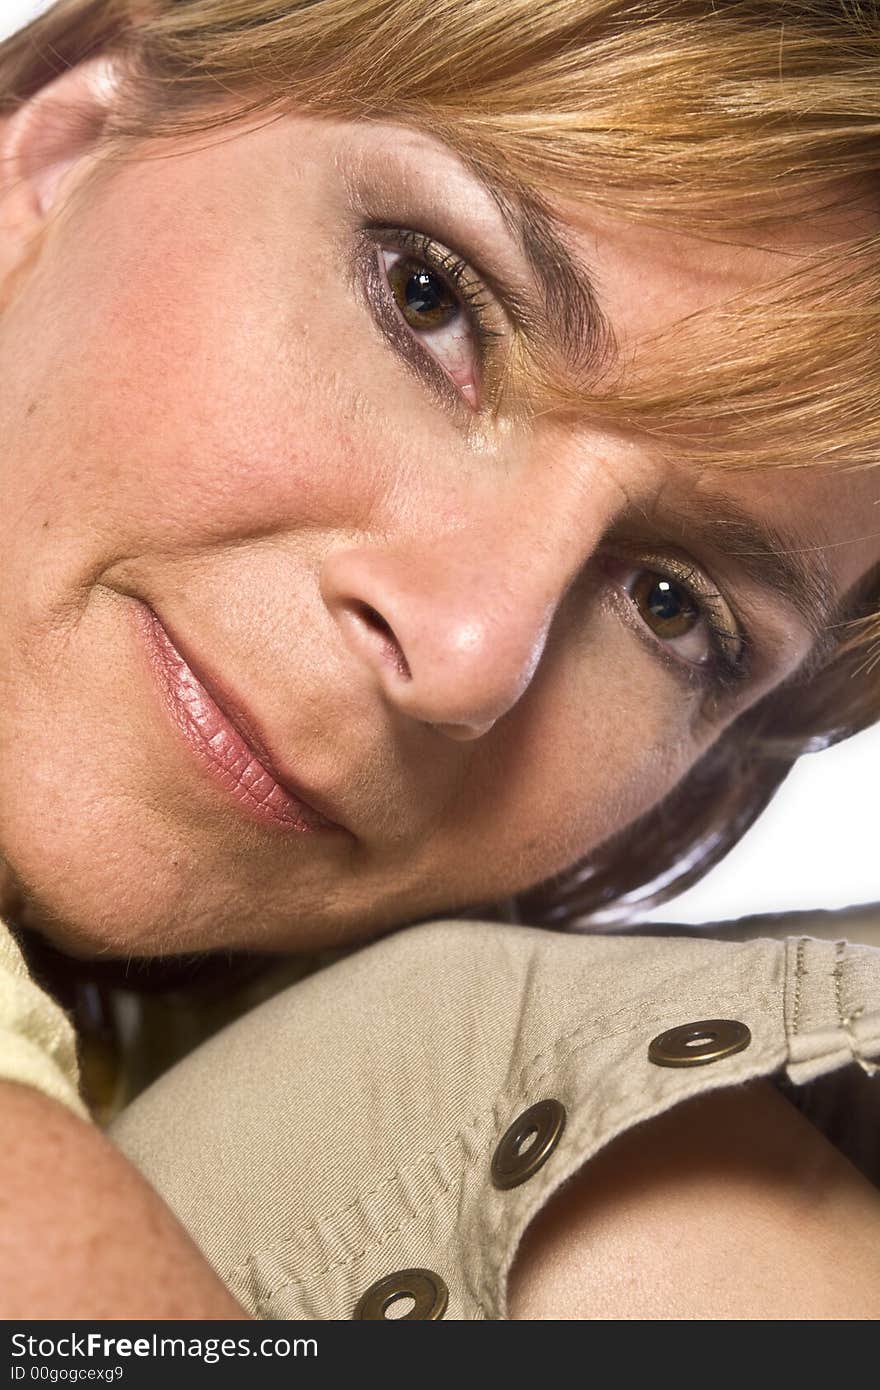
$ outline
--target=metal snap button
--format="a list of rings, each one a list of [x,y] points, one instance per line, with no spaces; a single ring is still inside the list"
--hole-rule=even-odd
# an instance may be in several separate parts
[[[437,1320],[443,1318],[448,1304],[448,1288],[438,1274],[425,1268],[414,1268],[394,1272],[374,1282],[360,1298],[352,1317],[361,1320]]]
[[[529,1107],[511,1124],[498,1144],[492,1160],[491,1171],[492,1182],[498,1189],[509,1189],[527,1181],[540,1169],[556,1147],[565,1125],[566,1115],[565,1107],[556,1099],[548,1098]]]
[[[648,1052],[649,1060],[658,1066],[679,1067],[704,1065],[734,1054],[744,1049],[751,1043],[750,1029],[740,1021],[725,1019],[710,1019],[681,1025],[661,1033],[651,1041]]]

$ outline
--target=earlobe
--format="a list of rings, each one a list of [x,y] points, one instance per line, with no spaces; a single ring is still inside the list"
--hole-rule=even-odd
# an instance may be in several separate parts
[[[92,149],[105,124],[118,88],[120,75],[117,60],[103,54],[71,68],[34,95],[0,127],[0,224],[5,232],[14,231],[24,235],[34,232],[56,205],[66,174]]]

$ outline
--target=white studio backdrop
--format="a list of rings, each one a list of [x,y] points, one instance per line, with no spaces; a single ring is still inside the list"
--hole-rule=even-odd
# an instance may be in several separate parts
[[[44,10],[49,8],[48,0],[0,0],[0,38],[6,37],[30,21]]]
[[[813,909],[837,909],[865,903],[880,903],[880,842],[878,808],[880,781],[880,724],[822,752],[802,756],[764,813],[726,858],[695,887],[647,915],[648,920],[695,924],[745,915]]]
[[[654,920],[696,923],[755,913],[848,907],[854,904],[880,902],[880,836],[878,832],[877,795],[880,784],[880,726],[831,749],[802,758],[764,814],[723,863],[694,888],[650,915]],[[0,40],[47,8],[47,0],[0,0]]]

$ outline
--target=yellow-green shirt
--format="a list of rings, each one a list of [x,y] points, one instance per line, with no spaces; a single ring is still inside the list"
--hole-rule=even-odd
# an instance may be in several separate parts
[[[21,951],[8,927],[0,920],[0,1079],[28,1085],[67,1106],[84,1118],[90,1118],[79,1092],[79,1072],[74,1031],[70,1021],[56,1002],[32,980]]]

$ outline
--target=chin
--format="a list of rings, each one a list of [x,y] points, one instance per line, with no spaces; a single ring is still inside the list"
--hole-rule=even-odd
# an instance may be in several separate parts
[[[141,898],[125,900],[121,894],[114,899],[103,892],[90,904],[83,895],[73,900],[66,894],[63,902],[41,892],[29,892],[12,920],[36,934],[57,951],[82,962],[109,959],[155,959],[216,953],[238,953],[295,955],[355,945],[389,929],[390,923],[374,924],[359,914],[329,920],[313,910],[296,915],[280,906],[252,900],[244,905],[222,896],[199,903],[190,892],[181,903]]]
[[[162,924],[128,920],[122,915],[103,914],[84,918],[36,896],[27,898],[13,920],[39,936],[57,951],[74,959],[84,961],[110,958],[155,957],[185,953],[200,949],[185,933],[171,931],[167,922]]]

